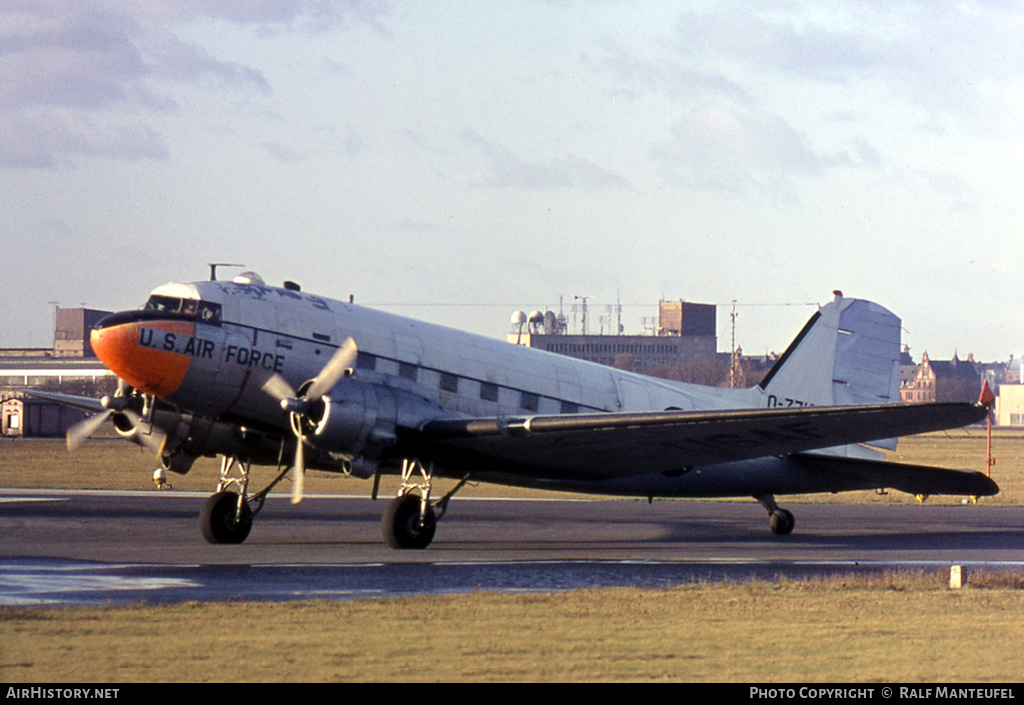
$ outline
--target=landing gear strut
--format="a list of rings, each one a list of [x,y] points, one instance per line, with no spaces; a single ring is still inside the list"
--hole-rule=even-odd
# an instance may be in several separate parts
[[[381,519],[381,530],[387,544],[396,549],[424,549],[431,543],[436,532],[436,524],[446,513],[449,501],[455,493],[465,485],[469,478],[465,477],[454,488],[438,501],[432,503],[430,497],[433,475],[433,463],[426,467],[418,460],[403,460],[402,481],[397,497],[390,502]],[[412,479],[415,473],[419,473],[419,481]]]
[[[755,497],[760,504],[765,507],[769,515],[769,525],[772,532],[777,535],[788,535],[795,529],[795,517],[789,510],[779,507],[776,502],[773,495],[767,494]]]
[[[221,456],[220,478],[216,492],[206,500],[199,514],[200,529],[205,539],[212,544],[238,544],[244,542],[249,535],[255,515],[262,509],[267,494],[283,478],[290,468],[279,465],[279,473],[267,487],[250,498],[247,493],[250,473],[250,462],[235,457]]]

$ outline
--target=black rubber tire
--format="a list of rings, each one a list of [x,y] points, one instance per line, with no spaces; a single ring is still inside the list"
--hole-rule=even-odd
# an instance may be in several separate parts
[[[245,541],[249,534],[252,526],[252,514],[248,503],[243,504],[240,520],[236,521],[236,516],[239,496],[236,492],[222,491],[211,496],[205,501],[199,516],[200,528],[205,539],[212,544],[239,544]]]
[[[430,545],[436,532],[436,520],[433,508],[428,506],[426,515],[421,525],[420,516],[421,498],[414,494],[406,494],[391,501],[382,517],[381,526],[383,537],[389,546],[396,549],[423,549]]]
[[[787,509],[780,508],[776,511],[771,513],[770,518],[770,528],[773,533],[777,535],[786,535],[791,534],[795,527],[795,516]]]

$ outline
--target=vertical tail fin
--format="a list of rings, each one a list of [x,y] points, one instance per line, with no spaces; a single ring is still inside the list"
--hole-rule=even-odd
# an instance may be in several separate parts
[[[869,301],[843,298],[841,292],[836,292],[836,297],[816,313],[759,385],[767,407],[812,405],[821,406],[892,403],[899,402],[901,320],[890,311]]]

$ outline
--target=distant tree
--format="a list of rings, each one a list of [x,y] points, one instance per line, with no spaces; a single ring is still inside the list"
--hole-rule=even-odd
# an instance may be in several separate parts
[[[655,377],[688,383],[709,386],[723,386],[728,383],[728,364],[716,358],[712,359],[681,361],[674,364],[659,366],[644,370],[644,374]]]

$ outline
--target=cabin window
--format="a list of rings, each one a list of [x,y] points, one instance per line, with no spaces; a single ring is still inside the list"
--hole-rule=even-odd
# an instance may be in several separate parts
[[[455,375],[448,373],[442,373],[440,375],[440,379],[439,386],[442,391],[453,393],[458,393],[458,386],[459,378]]]
[[[481,382],[480,393],[480,399],[493,402],[498,402],[498,396],[499,390],[498,385],[487,382]]]
[[[520,407],[525,410],[532,411],[537,411],[539,406],[539,395],[527,392],[522,392],[520,399]]]

